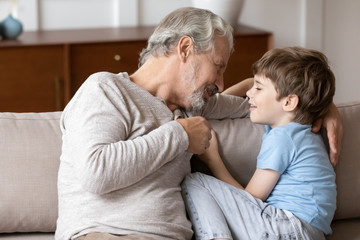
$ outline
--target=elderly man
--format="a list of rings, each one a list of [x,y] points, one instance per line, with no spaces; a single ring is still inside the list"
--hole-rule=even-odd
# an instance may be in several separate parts
[[[55,240],[82,239],[158,239],[162,240],[177,239],[191,239],[192,235],[191,224],[186,216],[180,185],[186,174],[190,172],[190,159],[193,154],[202,154],[208,146],[211,135],[211,125],[205,120],[210,118],[245,117],[248,106],[243,98],[231,95],[215,94],[223,90],[223,74],[233,48],[232,27],[218,16],[208,11],[192,8],[182,8],[171,13],[163,19],[150,38],[146,49],[141,53],[139,69],[130,76],[126,73],[113,74],[104,72],[94,74],[88,78],[65,108],[60,122],[63,135],[63,145],[58,180],[59,204],[59,214]]]

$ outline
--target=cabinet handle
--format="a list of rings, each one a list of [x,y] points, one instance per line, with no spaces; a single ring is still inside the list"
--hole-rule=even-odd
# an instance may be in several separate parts
[[[62,106],[61,101],[61,80],[59,76],[55,76],[54,79],[55,95],[55,107],[56,111],[60,111],[62,110],[61,107]]]
[[[115,62],[116,61],[120,61],[121,60],[121,56],[118,54],[117,53],[114,57]]]

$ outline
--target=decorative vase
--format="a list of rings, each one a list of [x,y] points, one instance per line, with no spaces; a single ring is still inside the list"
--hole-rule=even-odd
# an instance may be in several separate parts
[[[2,35],[4,39],[14,39],[18,37],[22,32],[23,30],[23,26],[21,22],[13,17],[11,13],[4,21],[2,21],[0,25],[2,25]]]
[[[220,16],[230,24],[234,27],[238,24],[238,20],[243,6],[244,0],[192,0],[192,6],[198,8],[207,9]]]
[[[0,22],[0,41],[2,38],[2,22]]]

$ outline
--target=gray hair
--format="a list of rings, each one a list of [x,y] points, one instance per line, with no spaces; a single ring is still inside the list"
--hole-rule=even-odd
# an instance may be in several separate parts
[[[233,50],[233,34],[232,36],[233,29],[230,24],[217,15],[208,10],[189,7],[183,7],[185,8],[180,8],[172,12],[163,19],[156,28],[150,37],[146,48],[144,48],[140,54],[139,67],[145,63],[151,57],[165,56],[173,51],[181,37],[185,36],[189,36],[193,41],[196,53],[203,53],[214,49],[214,37],[218,36],[227,38],[231,51]]]

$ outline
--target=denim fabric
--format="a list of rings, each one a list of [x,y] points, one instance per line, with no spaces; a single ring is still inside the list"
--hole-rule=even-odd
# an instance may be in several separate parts
[[[74,239],[75,240],[156,240],[156,239],[149,237],[141,235],[121,235],[123,236],[109,234],[107,233],[93,232],[95,233],[90,233],[79,237]]]
[[[289,212],[278,209],[254,197],[245,191],[234,187],[215,178],[201,173],[195,173],[187,176],[182,185],[183,190],[182,192],[189,216],[193,224],[196,239],[211,239],[222,238],[247,240],[266,239],[314,239],[318,240],[325,239],[322,232],[303,221],[297,218]]]

